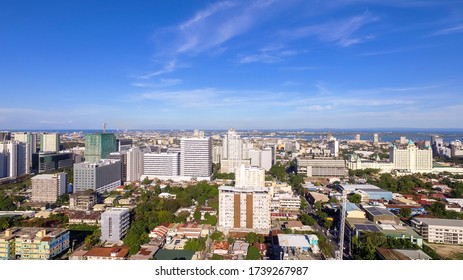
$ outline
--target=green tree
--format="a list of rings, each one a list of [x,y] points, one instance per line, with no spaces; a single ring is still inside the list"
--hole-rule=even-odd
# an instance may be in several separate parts
[[[409,218],[411,216],[411,212],[412,212],[410,208],[401,208],[400,211],[400,216],[404,218]]]
[[[247,242],[252,245],[253,244],[257,242],[258,240],[258,235],[254,232],[249,232],[246,236],[245,238],[246,242]]]
[[[260,260],[262,257],[260,252],[256,247],[250,246],[248,249],[247,255],[246,256],[246,260]]]
[[[0,211],[11,211],[16,210],[16,206],[13,201],[10,197],[5,195],[4,193],[0,193]]]
[[[205,243],[205,239],[203,238],[199,238],[197,239],[189,239],[185,244],[184,248],[185,250],[198,251],[202,251],[206,248]]]
[[[308,225],[310,226],[315,224],[316,222],[316,220],[311,217],[311,216],[307,214],[303,214],[300,216],[300,220],[304,225]]]
[[[215,241],[220,241],[222,240],[224,236],[223,237],[223,232],[217,231],[216,231],[210,235],[210,238]]]
[[[356,204],[360,203],[362,198],[361,195],[357,194],[355,194],[351,195],[348,199],[351,203],[355,203]]]
[[[325,218],[324,225],[325,227],[329,229],[333,226],[333,220],[328,218],[326,220]]]
[[[220,255],[216,254],[213,254],[212,258],[210,259],[213,260],[224,260],[224,257]]]
[[[201,218],[201,214],[199,210],[196,210],[193,215],[193,218],[197,220],[200,220]]]

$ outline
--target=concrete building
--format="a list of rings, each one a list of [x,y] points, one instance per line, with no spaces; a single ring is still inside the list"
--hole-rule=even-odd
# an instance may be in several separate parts
[[[101,240],[107,242],[107,241],[112,242],[117,242],[121,241],[126,234],[130,226],[130,212],[128,208],[108,208],[101,216]]]
[[[221,231],[238,230],[249,230],[267,233],[270,228],[270,197],[268,192],[268,188],[262,187],[249,187],[243,188],[227,186],[221,186],[219,189],[219,227]]]
[[[27,151],[26,150],[26,155],[28,162],[29,166],[27,167],[29,171],[32,165],[32,154],[36,153],[37,151],[37,134],[32,133],[28,132],[19,132],[13,134],[14,140],[19,142],[26,143]]]
[[[261,187],[265,186],[265,171],[263,168],[253,167],[246,167],[243,165],[236,169],[235,180],[235,187],[242,187],[240,188],[249,187]]]
[[[422,218],[416,217],[412,219],[412,224],[425,239],[432,243],[457,244],[463,244],[463,220],[444,219],[426,218]]]
[[[74,164],[74,183],[73,187],[75,192],[84,191],[90,189],[100,193],[113,190],[121,185],[121,165],[120,161],[116,160],[105,159],[95,163],[90,163],[86,162],[77,164]]]
[[[144,161],[143,157],[144,155],[138,147],[132,147],[134,148],[130,148],[127,152],[127,181],[129,182],[139,181],[143,173],[144,169],[143,167]]]
[[[157,177],[180,176],[180,153],[159,153],[161,154],[153,153],[148,153],[143,155],[143,173],[142,177],[151,177],[149,178]]]
[[[34,202],[44,202],[53,203],[57,201],[58,197],[62,195],[67,193],[66,189],[67,187],[67,174],[63,172],[59,173],[53,174],[45,174],[37,175],[31,178],[32,188],[32,193],[31,200]]]
[[[328,149],[330,152],[331,156],[336,157],[338,157],[339,153],[339,141],[337,140],[333,140],[328,142]]]
[[[395,170],[402,170],[406,172],[413,173],[428,173],[432,172],[433,164],[432,151],[430,147],[422,150],[417,148],[413,142],[410,141],[405,149],[400,149],[393,145],[391,149],[390,155],[390,159],[392,160]]]
[[[89,134],[85,135],[85,162],[95,163],[103,159],[107,158],[108,155],[113,152],[117,152],[117,147],[116,136],[112,133],[97,133],[93,134]]]
[[[373,143],[374,145],[378,145],[379,143],[379,135],[376,133],[375,132],[373,139]]]
[[[47,260],[52,259],[66,251],[69,247],[70,232],[66,229],[54,228],[12,227],[0,233],[0,260],[13,260],[17,259],[26,260]]]
[[[227,135],[226,133],[223,138],[222,147],[221,173],[232,173],[242,164],[241,161],[243,158],[243,142],[240,136],[236,132],[233,128],[229,128]]]
[[[32,155],[32,172],[36,173],[40,173],[52,171],[61,168],[72,168],[74,163],[73,158],[73,153],[69,152],[58,152],[60,153],[52,152],[44,152],[46,153],[39,152],[41,153],[36,153]]]
[[[107,159],[118,160],[120,161],[121,165],[121,179],[122,183],[126,182],[127,180],[127,151],[124,151],[120,152],[113,152],[106,156]]]
[[[69,209],[73,210],[88,211],[92,210],[94,205],[97,203],[97,193],[91,190],[87,190],[87,191],[80,192],[76,192],[70,195],[69,203],[70,201]]]
[[[40,134],[40,152],[52,152],[56,153],[60,151],[60,135],[57,133],[44,133]]]
[[[4,178],[15,179],[30,173],[29,167],[29,163],[27,159],[27,144],[17,141],[5,141],[4,143],[0,142],[0,178]]]
[[[200,136],[204,133],[197,133],[197,135],[190,138],[182,137],[180,141],[180,176],[185,177],[196,178],[199,180],[210,180],[210,176],[212,175],[212,143],[209,137]]]
[[[280,259],[282,260],[297,259],[297,255],[306,253],[310,250],[314,253],[319,253],[318,241],[318,237],[314,234],[306,235],[308,234],[303,235],[297,234],[278,234],[278,245],[280,253]]]
[[[263,168],[267,171],[272,167],[275,161],[274,160],[274,152],[272,147],[267,147],[261,150],[257,149],[249,149],[246,153],[250,161],[250,165],[258,167]]]
[[[340,177],[347,176],[348,171],[346,167],[345,161],[341,159],[323,158],[300,158],[296,158],[297,164],[298,173],[305,174],[309,177]]]

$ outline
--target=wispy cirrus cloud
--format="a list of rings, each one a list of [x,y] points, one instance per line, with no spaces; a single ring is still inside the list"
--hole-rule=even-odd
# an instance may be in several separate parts
[[[296,55],[302,52],[297,50],[291,49],[286,48],[283,44],[272,44],[274,45],[269,45],[265,47],[258,50],[258,53],[245,55],[238,55],[239,63],[243,64],[256,62],[263,63],[275,63],[280,62],[288,58]]]
[[[170,87],[181,84],[183,80],[179,79],[160,79],[156,82],[134,82],[130,85],[141,88],[159,88]]]
[[[433,33],[432,35],[436,36],[441,35],[446,35],[450,34],[459,33],[463,32],[463,24],[460,24],[452,27],[439,30]]]
[[[285,1],[275,0],[256,0],[252,1],[221,1],[214,3],[206,8],[199,11],[192,17],[179,25],[163,29],[157,32],[155,39],[160,43],[159,54],[164,55],[196,54],[216,49],[217,48],[223,52],[222,44],[249,31],[267,19],[272,10],[285,5]]]
[[[165,63],[161,69],[156,71],[150,72],[140,75],[135,78],[139,79],[146,80],[151,78],[154,77],[165,74],[170,73],[176,70],[179,66],[176,60],[176,58]]]
[[[360,30],[363,27],[380,19],[368,12],[359,15],[355,16],[343,20],[330,22],[316,25],[311,25],[290,30],[285,31],[281,33],[284,36],[292,39],[299,39],[312,36],[316,37],[323,42],[334,43],[339,46],[344,47],[348,47],[352,45],[358,44],[374,38],[374,35],[362,35],[358,34]]]

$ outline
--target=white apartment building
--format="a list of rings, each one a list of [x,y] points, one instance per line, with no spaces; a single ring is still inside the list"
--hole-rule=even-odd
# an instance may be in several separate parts
[[[121,185],[122,178],[121,171],[122,165],[119,160],[109,159],[103,159],[96,163],[90,163],[86,162],[74,164],[74,192],[89,190],[90,189],[100,193],[113,190]]]
[[[251,149],[247,151],[247,156],[249,157],[251,166],[255,166],[263,168],[267,171],[272,167],[274,160],[274,155],[271,147],[268,147],[261,150],[255,149]]]
[[[412,224],[419,232],[423,237],[423,239],[427,240],[432,243],[457,244],[463,244],[463,220],[444,219],[426,218],[421,218],[417,217],[412,219]]]
[[[202,136],[204,133],[197,133],[197,135],[190,138],[182,137],[180,141],[180,176],[185,177],[196,178],[200,180],[210,180],[210,176],[212,175],[212,143],[210,138]]]
[[[243,164],[248,165],[247,161],[243,161],[243,141],[233,128],[229,128],[227,135],[225,133],[222,144],[221,161],[221,173],[234,173],[235,169]]]
[[[235,187],[243,188],[250,187],[264,187],[265,185],[265,171],[263,168],[253,167],[246,167],[242,164],[240,167],[236,169],[235,174]]]
[[[268,188],[262,187],[256,187],[240,188],[228,186],[221,186],[219,189],[219,217],[218,226],[219,230],[226,232],[232,229],[237,230],[251,230],[266,233],[270,228],[270,197],[268,192]]]
[[[67,174],[63,172],[59,173],[53,174],[45,174],[37,175],[31,178],[32,188],[32,195],[31,200],[34,202],[46,202],[52,203],[56,202],[59,196],[66,194],[67,180]]]
[[[27,157],[28,144],[17,141],[7,141],[3,142],[0,142],[0,178],[16,179],[16,178],[30,173],[30,164]]]
[[[180,168],[180,153],[159,153],[161,154],[153,153],[144,154],[143,161],[143,173],[142,178],[147,177],[152,177],[175,176],[179,176]]]
[[[130,212],[128,208],[108,208],[101,216],[101,240],[104,241],[117,242],[123,239],[128,231],[130,224]]]
[[[137,147],[132,147],[134,148],[130,148],[127,152],[127,181],[129,182],[139,181],[144,171],[144,166],[143,168],[144,160],[144,155],[141,150]]]
[[[28,132],[20,132],[12,134],[15,141],[20,141],[18,142],[26,143],[27,148],[26,153],[26,155],[28,162],[27,170],[30,170],[32,163],[32,154],[37,152],[37,134],[35,134]]]
[[[272,212],[293,213],[297,213],[300,211],[301,201],[300,197],[296,195],[293,195],[285,193],[276,193],[272,198]]]
[[[403,170],[407,172],[414,173],[427,173],[432,172],[433,166],[432,151],[430,147],[422,150],[417,148],[413,142],[410,141],[405,149],[398,149],[394,144],[392,147],[390,153],[390,158],[392,161],[395,170]]]
[[[42,133],[40,136],[40,152],[59,152],[60,150],[60,135],[57,133]]]

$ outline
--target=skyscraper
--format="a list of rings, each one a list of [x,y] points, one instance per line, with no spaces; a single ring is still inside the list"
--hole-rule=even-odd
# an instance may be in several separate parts
[[[0,142],[0,178],[9,177],[7,178],[15,179],[26,174],[29,174],[29,164],[27,158],[27,144],[22,142],[14,141],[6,141],[4,142]]]
[[[180,143],[180,176],[188,177],[192,177],[206,179],[210,179],[212,172],[212,143],[210,138],[202,136],[200,132],[198,134],[190,138],[182,137]]]
[[[143,154],[139,147],[134,147],[130,149],[129,149],[127,153],[127,181],[130,182],[141,180],[140,179],[143,172]]]
[[[240,136],[236,132],[234,128],[230,128],[223,138],[222,147],[222,155],[220,163],[221,163],[221,173],[233,173],[235,170],[237,168],[244,164],[244,165],[249,166],[251,161],[247,160],[243,160],[243,142]]]
[[[42,133],[40,136],[40,151],[43,152],[59,152],[60,150],[60,135],[57,133]]]
[[[104,159],[112,152],[116,152],[117,150],[116,136],[112,133],[96,133],[94,134],[89,134],[85,135],[85,161],[92,163],[95,163],[102,159]]]
[[[20,133],[15,133],[13,134],[14,140],[21,142],[26,143],[27,148],[26,153],[28,164],[27,168],[29,171],[32,165],[32,155],[37,152],[37,134],[35,134],[28,132],[18,132]]]

